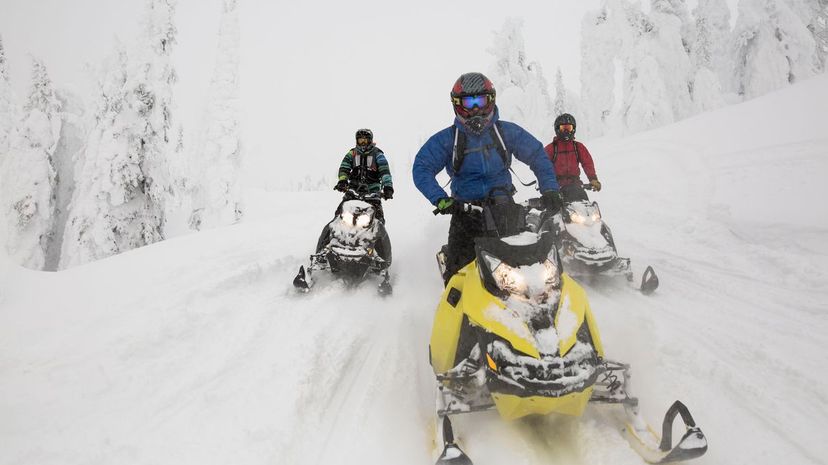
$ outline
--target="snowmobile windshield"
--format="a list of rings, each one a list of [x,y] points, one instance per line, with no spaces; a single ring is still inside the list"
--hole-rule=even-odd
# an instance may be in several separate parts
[[[503,299],[515,297],[528,302],[545,303],[561,289],[561,272],[553,235],[549,232],[538,236],[531,233],[524,233],[502,239],[494,238],[479,238],[475,240],[477,253],[478,267],[484,285],[489,292]]]
[[[340,215],[342,222],[345,226],[360,228],[364,229],[370,227],[373,221],[374,214],[374,210],[372,206],[366,202],[354,200],[344,202],[342,212]]]

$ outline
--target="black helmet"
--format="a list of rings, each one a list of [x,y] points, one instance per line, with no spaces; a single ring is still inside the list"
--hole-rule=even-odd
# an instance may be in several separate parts
[[[568,141],[573,139],[574,137],[577,125],[574,117],[571,114],[565,113],[558,116],[555,121],[554,126],[555,133],[558,138]],[[562,131],[561,126],[571,125],[571,129],[565,127]]]
[[[373,142],[373,132],[369,129],[363,128],[357,130],[355,134],[355,139],[365,138],[368,142],[363,146],[370,146]],[[358,141],[356,146],[359,146]]]
[[[473,72],[461,75],[455,82],[450,94],[455,114],[470,127],[476,130],[482,129],[487,119],[494,112],[496,92],[491,81],[483,73]]]

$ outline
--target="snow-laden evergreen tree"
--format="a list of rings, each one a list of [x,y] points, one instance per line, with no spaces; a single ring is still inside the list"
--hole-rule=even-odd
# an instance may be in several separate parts
[[[175,178],[170,168],[170,158],[175,149],[177,142],[173,128],[174,105],[173,100],[173,87],[177,80],[177,74],[173,65],[171,53],[176,42],[177,31],[174,22],[176,0],[146,0],[147,8],[141,63],[134,75],[133,92],[137,98],[133,102],[142,120],[141,148],[142,152],[141,168],[144,176],[145,192],[149,200],[145,213],[147,222],[146,239],[147,244],[163,239],[166,220],[166,206],[173,199]]]
[[[694,12],[696,20],[696,36],[691,52],[691,61],[694,72],[693,81],[693,100],[698,111],[709,111],[722,106],[726,104],[722,83],[724,79],[729,79],[728,73],[732,66],[727,59],[727,46],[730,30],[730,11],[727,5],[719,0],[700,0]]]
[[[553,105],[553,115],[560,115],[568,111],[566,103],[567,97],[567,91],[564,84],[562,72],[559,67],[556,74],[555,97]]]
[[[667,92],[666,96],[672,107],[674,120],[685,118],[697,112],[692,100],[692,86],[694,75],[690,60],[689,43],[685,42],[695,36],[695,28],[684,37],[683,31],[690,23],[689,14],[683,0],[653,0],[652,7],[649,17],[653,30],[643,32],[638,46],[643,48],[642,53],[636,54],[640,60],[647,56],[652,56],[658,63],[660,68],[661,80]]]
[[[237,0],[224,0],[221,23],[218,39],[218,48],[216,64],[210,88],[210,100],[206,117],[206,128],[194,160],[198,177],[194,180],[193,209],[190,219],[190,227],[197,230],[232,224],[240,220],[242,216],[242,195],[239,183],[239,176],[242,160],[238,102],[239,98],[239,25]]]
[[[738,7],[738,16],[735,30],[732,57],[735,67],[730,87],[746,98],[753,98],[816,74],[819,67],[819,61],[816,42],[812,33],[801,19],[785,2],[776,0],[740,0]]]
[[[817,72],[825,72],[825,62],[828,55],[828,0],[783,0],[787,5],[800,19],[806,26],[814,38],[816,48],[815,55]]]
[[[733,71],[733,64],[730,60],[729,47],[731,31],[730,26],[730,10],[726,3],[719,0],[700,0],[693,12],[696,19],[696,40],[692,48],[691,61],[697,73],[704,68],[712,71],[716,78],[718,85],[723,91],[727,90],[725,83],[730,81]],[[694,99],[701,102],[700,106],[702,110],[707,109],[702,99],[696,98],[697,91],[694,84]]]
[[[0,35],[0,162],[8,151],[10,136],[16,118],[13,103],[13,98],[10,83],[5,52],[2,39]]]
[[[567,88],[564,83],[562,70],[559,67],[556,74],[555,95],[552,110],[552,115],[554,119],[559,115],[566,113],[572,114],[577,120],[580,116],[580,106],[578,96],[574,92]],[[554,127],[552,129],[554,133]]]
[[[696,26],[688,8],[686,0],[652,0],[652,9],[660,11],[664,13],[672,15],[678,18],[681,25],[680,30],[680,34],[682,45],[688,55],[691,53],[693,45],[696,40]]]
[[[540,140],[550,140],[553,133],[554,116],[552,114],[552,104],[548,91],[548,86],[541,67],[537,62],[529,62],[526,57],[522,32],[523,23],[521,19],[510,18],[505,21],[502,29],[494,34],[493,45],[486,50],[495,57],[495,62],[488,76],[493,82],[497,91],[497,101],[503,120],[516,122]]]
[[[134,60],[122,49],[110,63],[109,70],[101,83],[94,128],[90,132],[85,151],[79,159],[78,175],[64,238],[60,267],[65,268],[81,264],[163,240],[165,236],[166,207],[173,198],[173,176],[170,170],[170,159],[177,143],[173,126],[172,88],[177,78],[170,57],[175,42],[176,30],[173,22],[174,2],[167,0],[148,0],[141,45]]]
[[[616,74],[623,66],[623,62],[619,55],[621,50],[630,45],[631,37],[628,27],[626,10],[630,7],[625,0],[606,0],[598,11],[587,13],[582,21],[581,36],[581,97],[583,117],[579,117],[578,133],[582,136],[598,137],[614,131],[616,110]]]
[[[88,136],[85,149],[79,154],[76,167],[75,188],[65,229],[60,267],[67,268],[109,256],[147,244],[149,239],[153,241],[156,222],[145,218],[149,203],[142,166],[141,134],[143,121],[135,105],[139,95],[133,92],[129,78],[127,52],[121,48],[105,65],[108,69],[100,81],[95,112],[95,123]]]
[[[13,135],[9,150],[0,169],[0,204],[6,224],[6,249],[10,257],[19,264],[32,269],[43,270],[46,263],[46,256],[51,245],[55,224],[55,199],[56,175],[52,158],[57,146],[61,129],[60,104],[55,94],[54,88],[43,63],[35,59],[33,65],[32,84],[18,129]]]
[[[665,125],[673,122],[673,110],[670,104],[671,96],[662,78],[662,69],[657,60],[643,49],[639,48],[634,50],[625,67],[624,85],[623,92],[622,119],[626,132],[633,133]]]

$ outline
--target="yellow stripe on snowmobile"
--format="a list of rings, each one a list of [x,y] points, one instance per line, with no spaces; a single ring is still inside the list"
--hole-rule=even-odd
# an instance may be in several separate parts
[[[577,341],[577,332],[585,319],[593,339],[595,349],[599,356],[603,357],[603,350],[596,322],[590,308],[585,290],[567,274],[562,273],[562,290],[555,321],[555,327],[558,331],[560,355],[568,353]],[[574,322],[574,327],[566,328],[566,320]],[[570,333],[564,335],[560,333],[565,329],[571,329]]]
[[[430,360],[435,374],[442,374],[453,368],[463,319],[462,300],[454,307],[448,301],[448,296],[452,289],[462,292],[465,279],[465,268],[454,275],[450,280],[443,293],[435,315],[429,349],[430,353]]]

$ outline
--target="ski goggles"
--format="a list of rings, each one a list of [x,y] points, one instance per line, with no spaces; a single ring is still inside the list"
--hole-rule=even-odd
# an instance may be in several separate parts
[[[559,130],[562,132],[574,132],[574,125],[570,124],[562,124],[560,125],[559,126]]]
[[[468,110],[472,109],[476,106],[479,108],[484,108],[490,103],[491,99],[491,94],[478,94],[480,95],[475,95],[459,97],[454,97],[453,100],[455,105],[460,105],[464,108]]]
[[[370,139],[369,138],[360,136],[356,138],[357,145],[361,146],[366,145],[367,145],[370,143]]]

